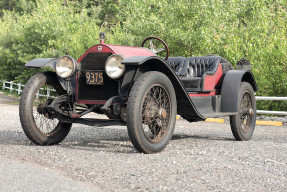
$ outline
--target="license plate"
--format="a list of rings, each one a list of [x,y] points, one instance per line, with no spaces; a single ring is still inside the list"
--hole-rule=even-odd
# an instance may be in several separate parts
[[[86,84],[95,85],[103,85],[103,72],[86,72]]]

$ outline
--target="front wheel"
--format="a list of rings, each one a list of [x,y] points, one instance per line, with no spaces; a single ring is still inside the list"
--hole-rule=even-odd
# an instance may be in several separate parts
[[[130,139],[134,146],[139,152],[148,153],[155,153],[163,150],[171,139],[174,129],[177,111],[175,91],[171,82],[165,75],[159,72],[147,72],[140,76],[135,83],[130,93],[127,106],[127,126]]]
[[[52,72],[46,72],[42,73],[39,73],[30,78],[25,87],[22,93],[20,101],[19,112],[21,124],[24,131],[27,137],[34,143],[38,145],[52,145],[60,143],[68,134],[72,125],[71,123],[67,123],[59,122],[52,113],[45,108],[50,104],[51,104],[54,99],[60,95],[65,94],[65,92],[59,83],[56,74]]]
[[[238,104],[238,114],[236,115],[230,116],[230,122],[232,133],[236,140],[241,141],[248,140],[251,138],[255,128],[256,118],[256,102],[253,88],[250,84],[246,82],[242,82],[240,86]]]

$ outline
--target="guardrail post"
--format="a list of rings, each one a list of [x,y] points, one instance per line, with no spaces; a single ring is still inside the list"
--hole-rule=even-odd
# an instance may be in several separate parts
[[[13,88],[13,81],[8,82],[10,83],[10,92],[12,92]]]
[[[19,83],[18,85],[18,89],[17,92],[18,90],[18,95],[20,95],[21,91],[21,83]]]
[[[36,94],[36,100],[38,100],[39,96],[39,90]]]
[[[50,95],[50,90],[48,86],[47,89],[47,96],[46,94],[47,98],[48,99]]]
[[[3,91],[5,88],[5,79],[3,82]]]

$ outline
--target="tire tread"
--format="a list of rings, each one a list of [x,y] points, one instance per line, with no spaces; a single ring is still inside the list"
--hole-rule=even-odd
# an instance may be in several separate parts
[[[34,96],[32,92],[36,85],[39,81],[43,81],[42,85],[46,80],[50,81],[49,84],[50,84],[56,88],[60,95],[61,94],[65,93],[61,86],[55,79],[58,80],[57,79],[56,75],[52,72],[42,72],[44,73],[40,73],[36,74],[29,79],[24,88],[20,99],[19,111],[20,121],[24,132],[31,142],[32,141],[34,144],[39,145],[52,145],[60,143],[67,135],[69,132],[72,125],[71,123],[61,123],[61,127],[58,133],[51,136],[46,136],[45,140],[37,135],[40,133],[36,133],[34,129],[31,127],[33,126],[30,121],[29,114],[31,113],[30,108],[30,106],[26,104]]]
[[[151,78],[152,76],[156,76],[163,75],[162,73],[155,71],[151,71],[143,74],[137,79],[130,92],[128,100],[127,111],[127,120],[128,134],[131,141],[134,146],[139,152],[148,153],[154,153],[159,151],[153,151],[147,148],[138,138],[140,137],[138,134],[136,124],[138,120],[138,119],[135,115],[136,114],[137,107],[140,107],[135,104],[142,102],[138,100],[141,98],[137,96],[141,93],[141,87],[145,84],[147,80]],[[176,110],[176,106],[172,106],[175,107],[175,112]],[[171,86],[173,85],[170,82]],[[168,78],[167,81],[169,81]],[[170,126],[175,126],[173,125],[172,125]],[[167,78],[165,75],[164,76]],[[175,93],[174,96],[175,98]]]
[[[230,122],[232,133],[234,137],[237,141],[241,141],[250,140],[252,136],[255,126],[255,122],[253,122],[251,133],[251,136],[247,137],[242,134],[244,133],[241,133],[241,127],[239,127],[239,125],[238,121],[240,121],[240,119],[239,115],[233,115],[231,116],[230,117]],[[240,86],[240,90],[239,92],[240,94],[242,90],[245,86],[245,88],[250,90],[251,96],[255,106],[255,112],[253,121],[256,121],[256,103],[254,94],[252,86],[249,83],[245,82],[241,82]],[[240,103],[238,103],[238,106],[240,106]],[[239,99],[241,99],[240,97]]]

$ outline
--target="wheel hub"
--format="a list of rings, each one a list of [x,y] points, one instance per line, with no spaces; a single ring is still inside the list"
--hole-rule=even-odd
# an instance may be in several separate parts
[[[165,109],[161,108],[158,113],[159,117],[162,119],[166,119],[167,115],[167,111]]]
[[[47,118],[48,118],[52,119],[52,115],[49,111],[48,109],[47,111],[47,106],[51,103],[52,103],[53,100],[51,99],[46,99],[48,100],[44,103],[39,104],[37,108],[37,112],[42,115],[43,115]]]
[[[46,112],[46,106],[43,104],[39,104],[37,108],[37,112],[40,114],[45,114]]]
[[[254,114],[254,110],[251,108],[250,107],[248,113],[249,111],[249,115],[253,116]]]

